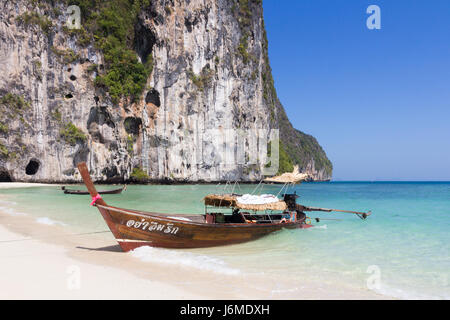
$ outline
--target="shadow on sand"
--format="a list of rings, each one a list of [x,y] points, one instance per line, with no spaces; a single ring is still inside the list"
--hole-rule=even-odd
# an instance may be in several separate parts
[[[116,252],[123,252],[123,251],[119,245],[111,245],[113,246],[109,246],[97,248],[90,248],[78,246],[75,248],[80,249],[92,251],[99,251]]]

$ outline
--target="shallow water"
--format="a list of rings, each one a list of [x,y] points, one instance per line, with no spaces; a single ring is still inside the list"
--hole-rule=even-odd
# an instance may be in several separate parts
[[[323,220],[314,227],[306,230],[284,230],[253,242],[238,245],[214,248],[189,250],[174,250],[143,248],[131,253],[138,259],[163,264],[172,264],[230,275],[237,274],[266,274],[275,277],[288,277],[301,281],[304,277],[324,283],[370,289],[389,296],[411,299],[417,298],[450,299],[450,183],[396,182],[333,182],[329,183],[305,183],[290,189],[300,195],[298,202],[305,205],[336,208],[361,211],[372,210],[373,214],[365,222],[350,214],[310,214],[310,216],[342,220]],[[0,190],[0,210],[10,214],[26,214],[35,218],[38,223],[63,226],[77,232],[94,232],[108,229],[95,208],[89,206],[90,196],[65,195],[56,187],[36,187],[34,188]],[[128,186],[128,190],[119,195],[105,195],[104,199],[110,204],[128,208],[170,213],[204,213],[204,208],[201,200],[206,194],[224,191],[223,186],[207,185],[184,185],[180,186]],[[242,185],[233,191],[241,193],[252,192],[256,186]],[[276,186],[265,186],[262,192],[277,194],[280,188]]]

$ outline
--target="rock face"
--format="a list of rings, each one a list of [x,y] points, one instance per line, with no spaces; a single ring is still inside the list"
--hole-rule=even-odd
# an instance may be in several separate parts
[[[281,141],[292,161],[318,180],[331,179],[331,164],[315,139],[292,128],[276,95],[268,59],[261,1],[200,0],[182,1],[153,1],[139,13],[134,26],[135,33],[132,48],[143,63],[152,57],[153,67],[141,96],[135,101],[124,99],[116,102],[105,89],[96,85],[94,80],[105,64],[103,52],[93,42],[81,47],[76,36],[65,31],[67,1],[53,1],[35,6],[33,0],[2,1],[0,8],[0,174],[1,180],[52,182],[81,181],[75,166],[78,161],[86,161],[96,181],[115,182],[129,180],[136,167],[152,181],[222,181],[227,180],[258,181],[264,176],[267,160],[267,140],[277,128]]]

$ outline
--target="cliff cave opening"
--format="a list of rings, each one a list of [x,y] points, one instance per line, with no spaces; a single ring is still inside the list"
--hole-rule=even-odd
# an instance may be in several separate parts
[[[12,179],[9,172],[4,168],[0,168],[0,182],[12,182]]]
[[[39,169],[40,165],[39,161],[35,159],[31,159],[26,167],[25,172],[28,175],[35,175]]]
[[[124,121],[124,126],[127,133],[130,134],[138,135],[140,131],[142,124],[142,119],[134,117],[127,117]]]
[[[156,89],[152,88],[153,89],[149,90],[146,96],[145,101],[147,103],[151,103],[158,107],[159,108],[161,104],[160,99],[160,95],[158,91]]]
[[[199,17],[194,16],[190,13],[185,17],[184,24],[189,33],[193,31],[193,28],[201,21],[197,18]]]
[[[154,44],[156,43],[156,37],[152,31],[145,25],[143,21],[139,20],[135,27],[134,44],[134,48],[140,59],[143,64],[147,63],[149,56],[152,52]]]
[[[74,75],[71,75],[70,78],[71,81],[74,81],[78,78]]]
[[[101,127],[104,125],[106,125],[113,129],[115,126],[111,114],[108,112],[107,107],[101,106],[103,107],[92,107],[90,111],[87,123],[88,132],[89,132],[93,140],[104,144],[107,140],[103,134],[109,135]],[[93,97],[96,102],[98,102],[98,97]]]

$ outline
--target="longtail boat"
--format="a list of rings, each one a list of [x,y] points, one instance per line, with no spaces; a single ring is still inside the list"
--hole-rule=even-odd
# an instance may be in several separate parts
[[[241,196],[236,194],[224,195],[210,195],[205,198],[205,214],[173,214],[157,213],[126,209],[108,205],[96,190],[85,163],[79,163],[78,168],[85,184],[92,198],[92,205],[96,206],[123,251],[129,251],[142,246],[147,246],[169,248],[195,248],[219,246],[241,243],[257,239],[282,229],[300,229],[312,227],[304,213],[296,205],[296,195],[288,194],[284,195],[284,200],[275,199],[269,196],[264,197],[264,203],[239,202]],[[222,208],[231,208],[233,213],[227,214],[218,211]],[[207,212],[207,206],[212,206],[215,210]],[[364,219],[369,215],[365,213],[354,213],[364,215]],[[307,209],[312,209],[307,207],[301,207]]]
[[[83,195],[88,195],[90,194],[89,191],[79,190],[73,189],[69,189],[64,186],[62,186],[61,189],[64,193],[64,194]],[[98,191],[99,194],[118,194],[122,193],[122,191],[126,190],[126,185],[121,188],[110,190],[106,190]]]

